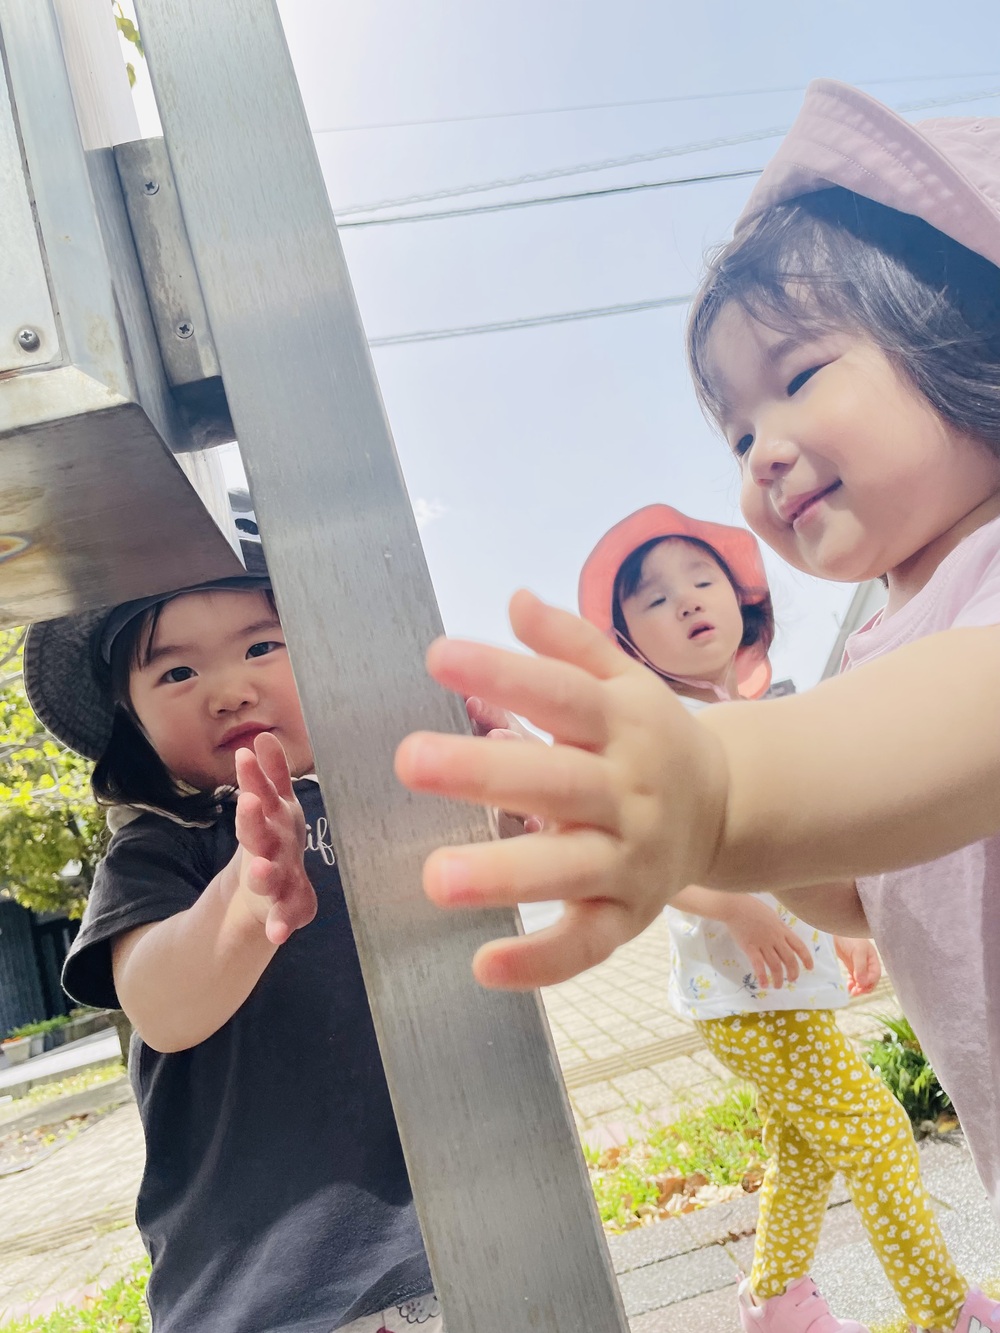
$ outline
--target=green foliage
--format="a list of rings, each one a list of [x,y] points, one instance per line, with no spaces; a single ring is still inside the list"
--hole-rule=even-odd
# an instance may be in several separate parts
[[[32,713],[23,689],[22,670],[23,630],[0,630],[0,868],[0,892],[36,911],[81,915],[96,862],[101,854],[105,823],[90,794],[90,763],[68,751],[46,733]],[[79,874],[70,878],[60,873],[71,863],[79,863]]]
[[[79,1305],[61,1305],[49,1314],[18,1319],[0,1324],[0,1333],[148,1333],[151,1327],[145,1293],[149,1272],[149,1261],[141,1260],[134,1264],[126,1275],[96,1296]]]
[[[943,1116],[953,1116],[952,1103],[942,1088],[907,1019],[881,1015],[878,1021],[886,1028],[882,1036],[869,1044],[865,1058],[903,1107],[915,1127],[922,1128],[935,1124]]]
[[[10,1031],[5,1039],[14,1039],[27,1036],[43,1035],[64,1026],[70,1021],[68,1016],[62,1015],[22,1025]]]
[[[140,34],[136,26],[125,14],[120,3],[113,0],[113,8],[116,26],[121,35],[134,46],[140,57],[144,57],[144,52]],[[130,86],[134,87],[136,79],[134,64],[127,61],[126,65]]]
[[[601,1220],[611,1230],[625,1230],[664,1203],[665,1192],[681,1180],[702,1179],[702,1183],[720,1186],[738,1186],[748,1173],[759,1172],[764,1152],[761,1141],[761,1130],[751,1090],[739,1087],[726,1095],[722,1102],[688,1113],[670,1124],[652,1126],[641,1141],[630,1139],[624,1146],[601,1151],[583,1147]]]

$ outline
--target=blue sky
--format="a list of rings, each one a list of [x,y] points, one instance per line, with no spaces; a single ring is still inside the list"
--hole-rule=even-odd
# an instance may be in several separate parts
[[[573,3],[368,0],[279,0],[333,205],[344,223],[378,215],[347,213],[358,206],[661,152],[654,160],[393,207],[380,215],[464,207],[763,166],[778,138],[685,149],[789,125],[808,79],[825,75],[855,82],[893,106],[955,98],[947,105],[905,111],[909,117],[1000,112],[1000,6],[983,2],[796,0],[686,4],[625,0]],[[663,500],[699,517],[738,522],[736,470],[694,402],[683,360],[683,306],[534,328],[374,348],[375,362],[447,628],[452,633],[509,643],[504,607],[511,591],[524,584],[559,604],[574,606],[578,568],[606,528],[642,504]],[[443,220],[344,229],[342,235],[366,327],[372,339],[685,295],[693,289],[705,248],[725,238],[754,181],[738,178]],[[806,687],[819,678],[852,589],[810,580],[769,560],[780,630],[773,654],[776,674]],[[564,110],[625,101],[643,105]]]

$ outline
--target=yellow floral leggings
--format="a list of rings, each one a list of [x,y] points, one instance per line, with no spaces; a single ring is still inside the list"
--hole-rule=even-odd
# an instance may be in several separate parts
[[[771,1011],[699,1022],[697,1026],[709,1050],[732,1072],[756,1085],[768,1164],[761,1190],[751,1287],[758,1300],[779,1295],[790,1282],[806,1274],[813,1260],[833,1179],[841,1171],[872,1246],[909,1319],[919,1327],[953,1327],[969,1288],[952,1262],[919,1175],[918,1155],[910,1124],[900,1105],[842,1033],[831,1010]]]

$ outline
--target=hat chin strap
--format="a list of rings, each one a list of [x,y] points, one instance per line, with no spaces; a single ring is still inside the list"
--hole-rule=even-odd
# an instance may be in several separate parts
[[[720,702],[733,702],[733,697],[727,689],[712,682],[668,673],[653,663],[624,635],[615,628],[613,633],[617,643],[658,676],[669,684],[678,684],[712,692]]]

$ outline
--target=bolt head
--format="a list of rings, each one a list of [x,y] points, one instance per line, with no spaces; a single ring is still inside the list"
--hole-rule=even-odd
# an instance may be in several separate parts
[[[160,188],[158,182],[151,179],[146,179],[143,184],[143,189],[146,195],[151,196],[156,194]]]
[[[26,352],[35,352],[40,348],[41,340],[37,331],[31,328],[25,327],[18,331],[16,338],[17,343],[22,350]]]
[[[189,321],[183,321],[178,323],[175,329],[176,336],[181,339],[187,339],[191,337],[194,331],[193,326]]]

